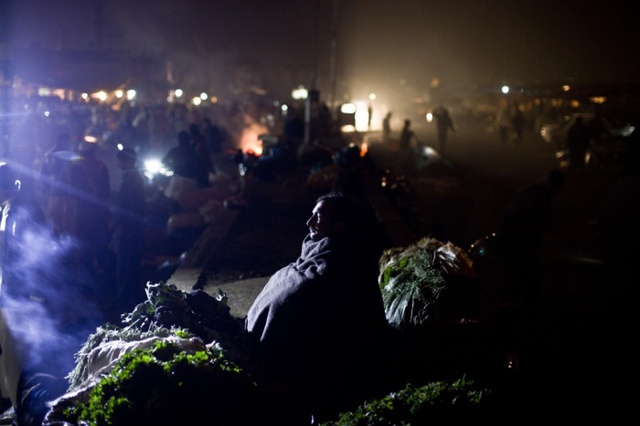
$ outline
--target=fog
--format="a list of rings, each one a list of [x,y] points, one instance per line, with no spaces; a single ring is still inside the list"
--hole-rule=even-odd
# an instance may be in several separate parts
[[[437,81],[443,85],[480,85],[500,82],[521,83],[636,83],[640,73],[640,62],[635,44],[640,35],[627,1],[615,0],[606,3],[544,0],[509,2],[490,0],[481,2],[469,0],[456,1],[312,0],[307,1],[277,0],[266,2],[257,0],[213,1],[142,0],[134,1],[31,0],[13,3],[11,42],[21,45],[34,43],[45,46],[123,48],[140,53],[166,55],[174,59],[181,78],[215,82],[214,87],[231,86],[240,73],[249,74],[254,83],[276,91],[301,84],[315,86],[325,93],[335,90],[337,99],[358,98],[371,92],[390,93],[405,91],[412,95],[421,95]]]

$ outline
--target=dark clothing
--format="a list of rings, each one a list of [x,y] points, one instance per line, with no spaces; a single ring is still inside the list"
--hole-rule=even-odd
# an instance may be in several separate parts
[[[448,111],[444,108],[439,108],[434,112],[434,117],[436,121],[437,132],[438,138],[439,148],[441,155],[444,155],[445,148],[449,131],[454,131],[454,127],[453,122],[450,116]]]
[[[102,257],[108,245],[108,224],[110,213],[108,202],[110,195],[110,181],[108,168],[103,162],[92,156],[87,156],[73,162],[69,170],[68,184],[71,188],[72,207],[70,212],[71,218],[71,234],[78,238],[85,248],[91,251],[92,256]]]
[[[114,212],[114,229],[112,237],[112,246],[116,256],[116,285],[119,302],[123,305],[123,311],[132,308],[143,300],[144,290],[141,280],[141,259],[144,253],[145,245],[143,221],[145,214],[144,180],[136,169],[128,169],[123,171],[122,183],[117,194],[117,206]]]
[[[188,179],[197,180],[201,175],[202,164],[195,151],[194,148],[188,145],[180,145],[169,150],[162,160],[162,163],[177,175]]]
[[[533,303],[537,301],[542,272],[540,254],[546,235],[554,230],[552,219],[551,206],[555,191],[546,183],[539,183],[518,191],[509,204],[497,237],[505,271],[505,300],[511,302],[518,302]]]
[[[303,242],[301,255],[298,259],[275,273],[255,300],[246,317],[246,329],[250,343],[263,370],[267,381],[283,384],[299,401],[303,406],[317,414],[339,407],[356,394],[359,398],[358,385],[367,390],[367,380],[375,376],[376,355],[381,354],[380,345],[384,345],[383,333],[387,325],[381,295],[376,279],[377,268],[358,256],[357,248],[342,241],[329,237],[314,242],[308,235]]]
[[[585,157],[590,144],[590,134],[588,129],[581,119],[577,119],[571,126],[568,131],[567,135],[569,155],[570,157],[570,165],[572,169],[577,170],[583,169],[585,165]]]

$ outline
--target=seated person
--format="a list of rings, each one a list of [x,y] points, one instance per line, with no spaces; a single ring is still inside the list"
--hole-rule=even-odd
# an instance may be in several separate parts
[[[267,382],[282,385],[297,406],[317,417],[334,415],[336,411],[362,401],[366,395],[361,392],[372,391],[380,377],[382,350],[389,343],[384,341],[388,325],[386,321],[382,298],[377,282],[379,254],[361,238],[370,236],[358,232],[363,217],[357,214],[354,201],[338,192],[319,197],[307,224],[309,232],[302,242],[301,254],[296,260],[275,273],[269,280],[248,311],[245,327],[249,341]]]

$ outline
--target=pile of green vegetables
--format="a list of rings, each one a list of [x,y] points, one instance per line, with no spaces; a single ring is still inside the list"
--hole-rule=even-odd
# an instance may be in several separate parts
[[[212,414],[211,403],[215,402],[221,409],[215,411],[216,425],[248,424],[254,422],[255,408],[265,399],[258,396],[261,391],[250,373],[241,366],[250,365],[241,337],[242,323],[230,315],[225,294],[221,292],[215,298],[200,290],[184,292],[166,283],[147,284],[147,300],[139,305],[130,313],[123,315],[121,327],[108,323],[96,329],[76,355],[76,367],[67,377],[70,385],[67,394],[54,402],[46,420],[51,424],[79,425],[162,424],[197,424],[203,416]],[[96,359],[95,353],[106,347],[126,347],[129,343],[134,349],[122,353],[110,370],[95,379],[92,364]],[[180,341],[197,342],[188,350],[179,345]],[[135,344],[147,341],[153,342],[152,346],[136,347]]]
[[[221,291],[214,297],[199,289],[184,293],[172,285],[161,283],[147,285],[147,300],[140,304],[130,313],[123,315],[121,325],[106,324],[96,329],[76,355],[76,368],[67,376],[70,386],[67,394],[53,402],[44,424],[93,425],[152,424],[156,425],[201,424],[205,418],[218,425],[259,424],[278,424],[278,418],[287,412],[286,401],[276,400],[268,385],[259,381],[260,374],[252,363],[250,354],[244,344],[243,323],[230,315],[226,295]],[[388,321],[401,328],[406,321],[418,324],[430,316],[432,305],[446,286],[446,274],[470,271],[459,264],[460,254],[451,257],[452,248],[433,240],[426,240],[404,249],[389,250],[381,259],[380,284],[384,295]],[[434,382],[422,387],[407,385],[405,389],[355,408],[353,412],[341,414],[335,425],[415,424],[436,411],[479,406],[488,391],[476,388],[470,380],[461,379],[452,383]],[[116,354],[106,370],[91,371],[96,360],[100,361],[105,347],[124,347],[132,344],[133,349]],[[186,347],[178,342],[189,342]]]
[[[411,326],[419,326],[429,321],[438,321],[438,301],[446,290],[449,283],[449,277],[454,275],[467,276],[474,276],[473,263],[464,251],[449,242],[445,244],[436,239],[425,237],[408,246],[389,249],[383,252],[379,262],[380,272],[378,281],[383,297],[387,319],[388,323],[399,330]]]
[[[321,426],[375,426],[398,425],[415,425],[428,424],[440,419],[439,415],[444,414],[447,421],[456,420],[454,414],[462,415],[477,414],[488,406],[491,395],[490,390],[479,387],[472,381],[464,377],[453,381],[438,381],[417,387],[408,383],[404,389],[397,392],[393,392],[379,399],[364,403],[351,412],[341,413],[335,421],[322,422]]]

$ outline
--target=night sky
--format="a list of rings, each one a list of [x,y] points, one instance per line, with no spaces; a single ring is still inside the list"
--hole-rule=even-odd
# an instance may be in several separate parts
[[[640,79],[639,49],[640,27],[628,1],[568,1],[546,0],[526,1],[465,0],[461,1],[433,0],[414,1],[404,0],[193,0],[189,1],[169,0],[14,0],[11,32],[14,45],[38,44],[50,47],[84,47],[91,43],[105,47],[123,47],[137,52],[152,53],[178,52],[197,60],[222,54],[240,61],[252,61],[258,70],[276,67],[297,67],[309,71],[305,74],[322,86],[328,83],[333,39],[336,43],[336,66],[338,78],[356,92],[374,91],[378,87],[393,87],[400,81],[415,87],[427,86],[434,78],[454,84],[502,81],[512,82],[635,83]],[[337,19],[332,19],[333,5],[337,5]],[[102,8],[101,15],[96,12],[100,4]],[[330,37],[335,27],[336,38]]]

